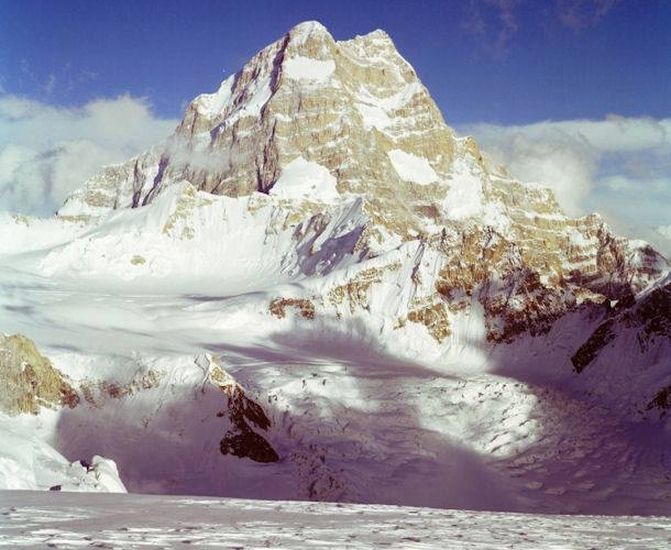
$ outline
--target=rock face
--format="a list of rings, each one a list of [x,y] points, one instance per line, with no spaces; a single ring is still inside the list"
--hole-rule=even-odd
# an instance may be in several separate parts
[[[455,144],[453,133],[445,124],[439,111],[410,65],[399,55],[389,37],[382,30],[344,42],[336,42],[322,25],[313,22],[298,25],[284,37],[261,51],[236,74],[224,81],[217,93],[200,95],[190,104],[182,122],[164,148],[150,152],[122,166],[110,168],[93,180],[85,192],[75,196],[92,207],[122,207],[148,204],[171,181],[188,180],[200,190],[231,196],[248,195],[256,190],[267,194],[280,179],[283,171],[298,159],[306,169],[319,165],[336,178],[338,193],[352,192],[362,194],[378,190],[371,198],[388,205],[400,192],[413,202],[421,197],[434,195],[436,190],[415,185],[413,167],[419,164],[425,185],[447,177]],[[317,198],[323,188],[310,194]]]
[[[24,336],[19,334],[8,336],[0,334],[0,378],[2,385],[0,392],[0,411],[10,414],[28,413],[37,414],[41,407],[55,408],[60,407],[74,408],[79,402],[79,397],[67,378],[53,366],[47,358],[40,354],[33,342]]]
[[[256,462],[266,463],[279,461],[279,456],[266,439],[255,430],[266,431],[271,427],[271,422],[260,405],[248,398],[243,388],[231,377],[224,370],[216,359],[212,358],[209,367],[208,375],[211,383],[221,389],[227,399],[227,407],[225,411],[221,411],[217,416],[226,417],[230,422],[231,426],[220,443],[220,452],[225,455],[230,454],[242,458],[248,458]]]

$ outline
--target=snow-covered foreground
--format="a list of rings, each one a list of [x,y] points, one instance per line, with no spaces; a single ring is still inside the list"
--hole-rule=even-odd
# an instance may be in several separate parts
[[[581,549],[590,548],[663,549],[671,546],[671,518],[647,517],[553,516],[429,509],[391,506],[201,498],[136,495],[62,494],[26,492],[0,492],[0,546],[16,548],[29,547],[79,548],[84,547],[113,548],[183,547],[188,545],[233,548],[381,548],[426,549],[430,548],[525,549]]]

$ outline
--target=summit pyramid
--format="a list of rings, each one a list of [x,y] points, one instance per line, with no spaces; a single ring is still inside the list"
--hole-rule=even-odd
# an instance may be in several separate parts
[[[181,123],[166,143],[122,165],[109,167],[69,198],[59,214],[63,217],[86,217],[117,209],[145,207],[176,184],[185,184],[206,204],[212,194],[247,199],[249,212],[262,203],[274,210],[271,225],[281,219],[283,229],[296,229],[277,270],[297,263],[295,273],[331,272],[343,258],[362,263],[381,254],[416,249],[410,270],[399,283],[407,291],[396,305],[397,323],[412,319],[425,323],[441,343],[449,332],[450,310],[462,309],[474,295],[485,308],[489,341],[511,340],[524,331],[545,331],[557,317],[585,302],[598,304],[615,300],[643,290],[669,266],[648,244],[628,241],[613,235],[598,214],[576,219],[565,216],[549,189],[513,180],[500,168],[491,168],[472,137],[457,138],[409,63],[399,54],[389,36],[381,30],[338,43],[320,23],[306,21],[255,55],[240,71],[226,79],[215,93],[197,96],[188,107]],[[328,222],[347,216],[347,238]],[[338,248],[333,260],[317,253],[325,246]],[[315,237],[310,249],[305,250],[307,232]],[[188,215],[173,216],[188,225]],[[195,235],[187,226],[182,235]]]

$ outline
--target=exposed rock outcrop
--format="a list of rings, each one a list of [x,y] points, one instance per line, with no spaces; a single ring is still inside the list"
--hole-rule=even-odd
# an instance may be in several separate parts
[[[281,298],[277,298],[272,301],[269,306],[269,310],[271,314],[278,318],[284,318],[287,314],[287,309],[293,309],[302,317],[306,319],[314,319],[315,313],[315,308],[313,302],[307,299]]]
[[[231,377],[227,374],[219,362],[214,357],[209,357],[209,362],[208,380],[224,393],[227,399],[227,407],[225,411],[221,411],[218,415],[226,418],[231,422],[231,427],[226,433],[220,442],[220,452],[225,455],[230,454],[242,458],[248,458],[256,462],[266,463],[279,461],[279,456],[270,443],[257,431],[267,431],[271,426],[271,422],[261,406],[247,396],[243,388]]]
[[[54,367],[49,360],[40,353],[33,342],[22,334],[7,336],[0,333],[0,379],[2,383],[0,389],[0,410],[9,414],[31,413],[36,415],[42,407],[54,408],[63,407],[74,408],[79,402],[79,398],[69,379]]]

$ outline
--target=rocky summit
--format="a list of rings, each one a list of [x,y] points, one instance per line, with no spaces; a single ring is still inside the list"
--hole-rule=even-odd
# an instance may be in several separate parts
[[[4,401],[21,404],[32,434],[72,461],[98,452],[115,460],[126,487],[135,491],[467,507],[483,509],[613,513],[664,512],[669,507],[667,410],[671,407],[671,314],[667,260],[647,243],[615,235],[597,213],[574,219],[565,214],[547,187],[514,180],[503,167],[492,166],[473,138],[455,135],[415,72],[383,30],[339,42],[318,22],[305,22],[259,52],[214,92],[194,98],[172,136],[146,153],[103,170],[70,196],[54,218],[43,220],[5,216],[0,227],[15,238],[1,244],[0,329],[25,333],[38,344],[44,375],[59,381],[45,402],[41,382],[26,397],[27,371],[17,371],[18,359],[0,367],[22,386]],[[44,486],[42,474],[26,474],[34,487]]]

